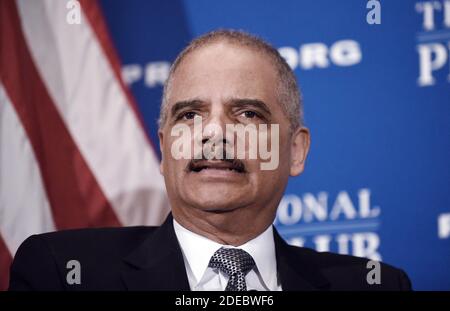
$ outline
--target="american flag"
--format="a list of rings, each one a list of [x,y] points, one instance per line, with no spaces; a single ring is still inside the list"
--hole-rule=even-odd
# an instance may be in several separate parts
[[[80,0],[81,20],[79,24],[67,23],[68,1],[54,0],[0,0],[0,289],[7,289],[9,269],[12,257],[23,240],[34,234],[71,228],[108,226],[159,225],[169,210],[164,183],[159,171],[159,160],[145,131],[132,96],[121,79],[120,64],[99,5],[95,0]]]

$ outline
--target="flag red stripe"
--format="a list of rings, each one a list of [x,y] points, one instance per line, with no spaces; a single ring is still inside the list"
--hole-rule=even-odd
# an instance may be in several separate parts
[[[19,16],[15,2],[11,1],[0,1],[0,78],[10,98],[28,136],[40,168],[42,178],[51,207],[54,220],[58,229],[99,226],[116,226],[120,224],[109,203],[67,129],[44,85],[34,64],[22,32]]]
[[[10,266],[12,259],[9,253],[9,251],[4,242],[1,236],[0,237],[0,291],[6,290],[8,288],[9,278],[9,272]]]
[[[126,96],[129,103],[137,119],[139,124],[144,132],[147,139],[153,150],[154,151],[158,150],[154,143],[148,135],[141,115],[136,102],[128,87],[125,85],[121,75],[121,63],[114,46],[109,33],[101,8],[96,0],[80,0],[81,6],[91,26],[93,31],[96,35],[99,42],[109,62],[117,80],[118,80],[121,87]]]

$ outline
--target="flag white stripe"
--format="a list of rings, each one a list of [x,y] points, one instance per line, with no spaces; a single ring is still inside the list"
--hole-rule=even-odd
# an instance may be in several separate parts
[[[42,180],[39,167],[29,140],[11,101],[7,95],[4,87],[0,82],[0,199],[0,233],[11,254],[14,255],[17,249],[24,239],[31,235],[55,230],[54,224],[50,207]]]
[[[52,99],[72,136],[122,224],[127,225],[145,224],[150,225],[159,224],[169,210],[163,179],[159,172],[159,162],[152,148],[148,143],[144,133],[98,41],[86,17],[82,15],[81,24],[67,24],[66,17],[68,12],[65,1],[33,1],[19,0],[17,3],[24,33],[32,57]]]

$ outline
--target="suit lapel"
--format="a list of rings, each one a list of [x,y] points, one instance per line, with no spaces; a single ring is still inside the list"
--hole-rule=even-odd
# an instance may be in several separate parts
[[[122,278],[128,290],[151,290],[188,291],[190,290],[188,279],[186,273],[183,256],[174,231],[172,215],[170,213],[164,224],[160,227],[139,246],[128,255],[124,260],[121,272]],[[307,260],[306,256],[302,256],[302,249],[291,246],[285,242],[274,228],[274,236],[278,275],[283,291],[293,291],[326,290],[329,286],[328,280],[321,274],[319,270],[311,260]]]
[[[139,246],[124,259],[122,270],[122,278],[128,290],[171,290],[175,291],[182,290],[189,291],[190,289],[182,255],[182,252],[177,240],[173,227],[173,221],[170,213],[164,224],[160,227]]]
[[[322,275],[320,271],[311,260],[307,260],[306,256],[302,256],[302,249],[289,245],[285,242],[274,228],[274,235],[277,263],[278,277],[279,277],[283,291],[299,291],[322,290],[327,290],[329,287],[329,281]]]

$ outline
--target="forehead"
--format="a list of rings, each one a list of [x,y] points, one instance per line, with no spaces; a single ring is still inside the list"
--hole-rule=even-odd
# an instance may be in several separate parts
[[[278,76],[274,65],[268,56],[253,49],[225,42],[217,42],[200,48],[187,55],[179,65],[172,78],[168,99],[169,105],[177,101],[195,98],[210,101],[219,101],[226,98],[251,98],[263,100],[269,104],[276,104],[276,91],[278,83]]]

